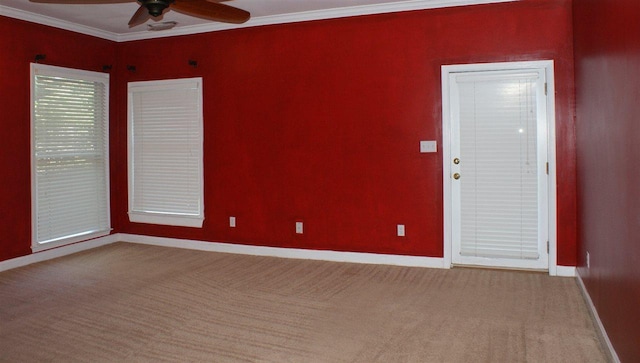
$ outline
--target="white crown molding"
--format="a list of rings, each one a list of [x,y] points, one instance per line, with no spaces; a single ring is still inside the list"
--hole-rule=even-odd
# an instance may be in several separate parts
[[[95,28],[80,25],[57,19],[15,9],[0,5],[0,15],[6,16],[76,32],[119,42],[194,34],[267,25],[290,23],[348,17],[407,11],[463,6],[487,4],[520,1],[518,0],[406,0],[374,5],[364,5],[295,13],[271,16],[255,17],[243,24],[210,23],[198,25],[181,27],[159,32],[142,31],[133,33],[119,34],[108,32]]]
[[[280,24],[359,16],[408,11],[451,7],[519,1],[520,0],[409,0],[383,4],[344,7],[279,15],[256,17],[243,24],[210,23],[197,25],[174,28],[168,31],[154,32],[149,31],[126,34],[120,34],[118,38],[119,42],[156,38],[202,33],[225,30]]]
[[[114,41],[118,41],[118,34],[91,27],[86,26],[46,16],[25,11],[1,5],[0,6],[0,15],[30,22],[49,26],[61,29],[75,32],[96,37]]]

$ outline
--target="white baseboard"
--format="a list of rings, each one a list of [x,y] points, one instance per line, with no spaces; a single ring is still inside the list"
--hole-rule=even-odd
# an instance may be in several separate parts
[[[34,263],[51,259],[116,242],[126,242],[205,251],[273,257],[355,263],[391,265],[414,267],[437,268],[446,268],[443,258],[401,255],[321,250],[314,250],[246,245],[159,237],[119,233],[95,239],[32,254],[0,262],[0,272]],[[576,276],[576,268],[569,266],[557,266],[556,276],[572,277]]]
[[[620,360],[608,336],[600,318],[593,302],[579,273],[578,272],[577,277],[578,284],[589,309],[598,330],[600,337],[607,349],[611,359],[615,363],[620,363]]]
[[[0,272],[24,266],[31,264],[48,260],[94,248],[113,243],[118,241],[118,235],[116,234],[106,236],[86,241],[55,248],[39,252],[35,252],[29,255],[23,256],[0,262]]]
[[[207,242],[192,240],[165,238],[126,234],[119,234],[120,241],[169,247],[185,248],[189,249],[216,252],[287,258],[317,260],[340,262],[393,265],[415,267],[444,268],[443,259],[439,258],[382,254],[317,250],[312,250],[272,247],[233,244],[229,243]]]
[[[576,275],[576,267],[572,266],[562,266],[558,265],[556,268],[556,272],[555,276],[566,277],[575,277]]]

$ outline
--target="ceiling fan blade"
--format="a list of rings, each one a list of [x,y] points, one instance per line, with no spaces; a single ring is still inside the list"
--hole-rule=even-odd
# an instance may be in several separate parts
[[[172,4],[170,5],[171,9],[189,15],[205,19],[222,22],[239,24],[247,21],[250,17],[250,13],[244,10],[236,8],[223,4],[210,2],[205,0],[177,0]]]
[[[78,5],[87,4],[107,4],[124,3],[133,2],[136,0],[29,0],[30,2],[35,3],[40,3],[63,4],[80,4]]]
[[[148,11],[144,6],[140,6],[137,11],[133,14],[132,18],[128,21],[129,28],[142,24],[148,20],[151,16]]]

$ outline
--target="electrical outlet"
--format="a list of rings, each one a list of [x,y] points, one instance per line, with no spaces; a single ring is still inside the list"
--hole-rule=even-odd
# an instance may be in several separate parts
[[[590,267],[590,254],[587,250],[586,255],[586,263],[588,270]]]
[[[296,234],[303,234],[303,222],[296,222],[295,227]]]
[[[232,216],[230,216],[229,219],[229,227],[235,228],[236,226],[236,217]]]
[[[398,224],[397,227],[397,236],[404,237],[405,235],[405,225],[401,224]]]

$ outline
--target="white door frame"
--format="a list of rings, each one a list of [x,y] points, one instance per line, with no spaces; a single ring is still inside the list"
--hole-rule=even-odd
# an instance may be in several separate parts
[[[549,270],[549,274],[553,276],[557,275],[557,265],[556,190],[555,100],[554,75],[554,65],[553,60],[510,62],[449,65],[442,65],[442,102],[443,164],[443,192],[444,234],[443,259],[445,268],[452,268],[452,229],[453,225],[451,199],[452,201],[451,182],[451,119],[450,90],[450,74],[463,72],[544,69],[547,81],[546,88],[547,116],[548,126],[547,154],[549,166],[548,185],[548,206]]]

